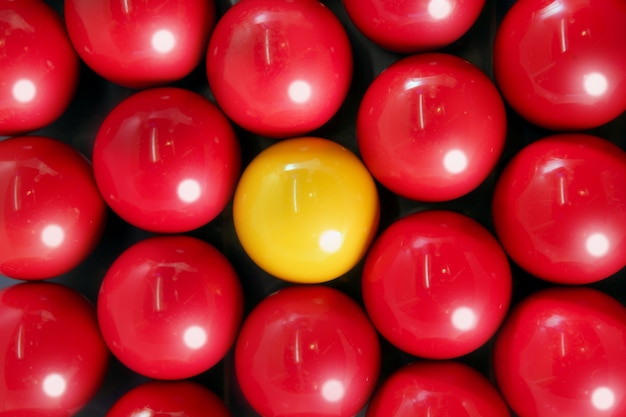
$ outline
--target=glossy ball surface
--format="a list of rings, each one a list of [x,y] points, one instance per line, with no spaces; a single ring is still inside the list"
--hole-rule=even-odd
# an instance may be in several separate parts
[[[235,229],[240,242],[246,252],[258,266],[274,276],[288,281],[306,283],[320,283],[336,278],[352,269],[364,255],[376,232],[379,218],[379,203],[375,183],[365,167],[351,151],[332,141],[320,138],[304,137],[277,142],[257,155],[245,170],[237,186],[233,204]]]
[[[343,4],[350,18],[357,28],[368,38],[380,46],[396,52],[408,54],[429,50],[438,49],[453,43],[467,32],[477,19],[485,4],[485,0],[410,0],[406,1],[384,0],[343,0]]]
[[[104,339],[114,355],[126,366],[137,373],[156,379],[183,379],[194,376],[211,368],[221,360],[233,344],[242,318],[243,306],[242,289],[235,271],[227,259],[211,245],[195,238],[184,236],[161,236],[147,239],[130,247],[117,258],[106,273],[98,297],[98,319]]]
[[[207,51],[207,73],[209,84],[218,104],[235,123],[247,130],[265,136],[278,138],[298,136],[309,132],[325,124],[338,110],[346,97],[351,83],[353,66],[350,42],[341,23],[329,9],[318,1],[262,0],[247,0],[236,4],[224,14],[216,26]]]
[[[570,416],[575,417],[616,417],[625,415],[626,411],[626,310],[618,301],[597,290],[582,288],[554,288],[535,293],[522,301],[512,312],[496,340],[493,363],[497,382],[507,402],[520,417]]]
[[[69,288],[57,284],[36,282],[19,284],[0,290],[0,383],[0,416],[38,417],[65,417],[74,415],[91,400],[103,382],[110,354],[100,335],[94,307],[79,293]]]
[[[494,193],[492,213],[496,232],[505,250],[518,265],[535,276],[552,282],[566,284],[584,284],[602,280],[626,266],[626,201],[626,153],[617,146],[599,137],[583,134],[560,134],[546,137],[530,144],[523,149],[508,163],[497,182]]]
[[[235,368],[237,379],[245,397],[253,408],[263,417],[275,416],[292,417],[307,415],[322,417],[352,417],[364,407],[375,387],[380,369],[380,348],[377,334],[364,312],[356,302],[338,290],[321,286],[293,286],[279,291],[266,298],[258,304],[245,320],[235,347]]]
[[[0,68],[2,68],[2,81],[0,85],[0,135],[12,136],[36,130],[48,125],[60,117],[70,104],[75,92],[79,75],[79,60],[67,36],[63,22],[58,14],[41,0],[8,1],[4,0],[0,2],[0,31],[2,38],[0,45]]]
[[[520,115],[532,123],[552,130],[582,130],[599,126],[612,120],[626,110],[626,49],[623,44],[626,37],[626,3],[621,0],[531,0],[515,2],[504,18],[497,31],[494,47],[494,69],[496,80],[506,100]]]
[[[505,317],[510,302],[512,287],[511,273],[506,255],[494,237],[481,225],[469,217],[449,211],[426,211],[409,215],[393,223],[378,237],[367,256],[362,277],[362,295],[368,315],[381,334],[396,347],[415,356],[433,359],[449,359],[467,354],[481,347],[493,336]]]
[[[385,380],[372,399],[367,409],[367,417],[446,417],[450,416],[467,417],[510,417],[509,411],[502,397],[494,386],[481,374],[469,366],[455,362],[428,362],[424,361],[411,363],[397,370]]]
[[[180,79],[188,75],[200,62],[204,55],[210,34],[216,19],[214,0],[187,0],[183,2],[175,0],[64,0],[65,21],[70,38],[77,52],[89,67],[102,77],[114,83],[131,88],[143,88],[166,84]]]
[[[357,125],[358,147],[365,163],[374,176],[387,188],[397,194],[414,200],[427,201],[443,201],[457,198],[473,190],[483,182],[495,166],[502,152],[506,136],[506,116],[503,102],[495,86],[488,77],[472,64],[458,57],[440,53],[428,53],[412,56],[398,61],[379,74],[366,91],[358,110]]]
[[[206,225],[222,212],[232,196],[240,171],[241,160],[238,140],[230,123],[217,107],[199,94],[182,89],[165,87],[147,90],[134,94],[117,105],[108,115],[98,131],[93,150],[93,161],[96,180],[99,188],[108,205],[123,219],[135,226],[148,231],[163,233],[175,233],[188,231]]]
[[[51,278],[69,271],[85,260],[100,240],[106,219],[106,206],[98,191],[89,162],[77,150],[59,140],[38,136],[21,136],[0,141],[0,234],[0,273],[13,278],[31,280]]]
[[[121,397],[107,413],[105,417],[150,417],[154,416],[173,417],[205,417],[209,415],[213,417],[231,417],[230,413],[220,398],[211,391],[199,384],[187,381],[151,381],[134,388]]]

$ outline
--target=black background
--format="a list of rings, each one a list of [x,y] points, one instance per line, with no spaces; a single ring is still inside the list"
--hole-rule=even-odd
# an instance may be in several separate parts
[[[379,186],[381,209],[380,231],[399,218],[411,213],[433,208],[453,210],[470,216],[492,231],[490,206],[493,189],[499,173],[512,156],[525,145],[541,137],[554,133],[531,125],[508,109],[508,129],[507,144],[498,165],[482,185],[468,195],[449,202],[427,204],[398,197]],[[57,121],[43,129],[32,133],[56,138],[72,145],[90,159],[93,143],[100,124],[113,107],[136,91],[109,83],[82,64],[78,90],[69,108]],[[386,51],[366,39],[349,20],[340,0],[323,0],[343,24],[352,43],[355,67],[352,85],[348,97],[339,111],[326,125],[310,134],[335,140],[358,154],[355,132],[356,113],[363,94],[376,75],[403,56]],[[267,295],[290,284],[271,277],[254,265],[241,248],[234,232],[230,204],[220,216],[207,225],[187,234],[200,238],[214,245],[228,257],[237,270],[244,289],[247,313]],[[51,280],[75,288],[95,303],[100,283],[111,263],[129,246],[154,234],[131,227],[110,211],[105,232],[96,250],[79,266],[72,271]],[[488,0],[484,10],[470,31],[455,43],[439,51],[463,57],[481,69],[492,79],[492,44],[499,23],[513,0]],[[132,372],[113,358],[104,384],[95,397],[77,416],[103,417],[115,401],[130,389],[148,379]],[[235,417],[252,417],[256,415],[248,406],[238,390],[234,376],[232,358],[230,354],[214,368],[192,379],[203,384],[223,398]],[[528,294],[551,285],[532,277],[511,263],[514,279],[513,305]],[[600,136],[626,149],[626,113],[610,123],[586,132]],[[241,144],[244,167],[257,153],[276,141],[254,135],[236,127]],[[383,350],[383,366],[380,382],[398,367],[417,359],[396,349],[381,339]],[[213,100],[207,80],[204,60],[189,76],[171,85],[193,90]],[[472,366],[493,381],[490,359],[492,343],[490,342],[478,350],[457,360]],[[344,291],[361,304],[360,284],[361,264],[347,274],[326,284]],[[613,276],[591,286],[609,294],[626,304],[625,269]],[[218,18],[236,1],[216,0]],[[47,0],[49,4],[62,16],[63,0]],[[15,285],[16,281],[0,275],[0,288]]]

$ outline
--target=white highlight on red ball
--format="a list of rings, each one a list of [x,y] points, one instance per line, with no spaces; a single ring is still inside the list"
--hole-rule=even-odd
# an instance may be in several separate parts
[[[468,160],[466,154],[462,150],[454,149],[447,152],[444,156],[443,163],[445,168],[449,173],[456,174],[463,172],[467,168]]]
[[[153,415],[152,411],[148,409],[144,409],[133,413],[131,417],[152,417]]]
[[[206,331],[202,327],[198,326],[191,326],[186,329],[183,335],[183,340],[186,346],[193,350],[198,349],[202,347],[206,344],[208,338]]]
[[[594,233],[587,238],[586,243],[586,249],[589,254],[595,257],[600,257],[606,255],[610,247],[610,243],[608,239],[604,234],[600,233]]]
[[[59,374],[51,374],[46,376],[43,382],[42,387],[44,392],[47,396],[56,398],[62,396],[66,390],[67,384],[63,376]]]
[[[170,31],[166,29],[161,29],[154,33],[151,40],[152,47],[158,52],[164,54],[172,51],[176,44],[176,40],[174,34]]]
[[[431,0],[428,5],[428,14],[435,19],[443,19],[449,16],[452,10],[452,5],[450,0]]]
[[[310,99],[312,91],[311,87],[309,83],[303,80],[296,80],[291,83],[288,88],[288,95],[291,100],[296,103],[305,103]]]
[[[605,75],[601,73],[597,72],[593,72],[585,75],[583,81],[584,90],[590,95],[596,97],[601,96],[605,94],[608,88],[608,81]]]
[[[614,406],[615,402],[615,394],[610,388],[606,387],[599,387],[593,391],[591,399],[593,405],[596,409],[603,410],[608,410]]]
[[[180,200],[186,203],[192,203],[198,200],[202,194],[202,190],[200,185],[198,181],[193,179],[185,179],[178,184],[177,190],[177,194]]]
[[[35,98],[37,91],[36,85],[30,80],[26,79],[19,79],[13,86],[12,92],[13,96],[18,102],[23,103],[27,103],[31,101]]]
[[[341,247],[343,243],[343,238],[342,234],[338,231],[334,230],[329,230],[321,233],[319,240],[319,244],[322,250],[327,253],[334,253],[338,251]]]
[[[336,402],[340,400],[344,397],[345,393],[345,389],[343,385],[340,381],[332,379],[325,382],[322,387],[322,395],[325,400],[331,402]]]
[[[470,330],[475,327],[476,321],[476,316],[474,312],[471,308],[465,307],[460,307],[453,311],[452,316],[452,323],[455,328],[459,330],[465,331]]]
[[[65,237],[65,233],[62,227],[56,224],[52,224],[47,226],[42,230],[41,235],[41,240],[44,245],[51,248],[55,248],[60,246],[63,242]]]

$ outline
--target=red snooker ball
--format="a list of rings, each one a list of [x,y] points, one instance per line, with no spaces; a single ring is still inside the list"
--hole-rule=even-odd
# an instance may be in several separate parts
[[[377,391],[369,405],[367,412],[367,417],[445,417],[452,416],[475,417],[510,417],[509,411],[502,397],[495,387],[481,374],[469,366],[455,362],[430,362],[424,361],[409,364],[395,371],[381,386]]]
[[[215,19],[215,6],[213,0],[186,0],[182,2],[175,0],[121,0],[65,0],[64,7],[67,29],[72,42],[78,53],[88,66],[105,79],[120,85],[133,88],[143,88],[165,84],[181,79],[190,73],[199,63],[203,57]]]
[[[26,0],[14,1],[2,0],[0,4],[0,32],[3,36],[0,40],[0,67],[2,71],[0,86],[0,135],[12,136],[40,129],[55,121],[68,107],[74,95],[79,75],[79,60],[67,36],[63,22],[53,9],[40,0]]]
[[[408,0],[403,1],[389,0],[343,0],[344,6],[350,18],[357,28],[368,38],[380,46],[399,53],[412,53],[444,47],[454,42],[467,32],[477,19],[485,4],[485,0]]]
[[[623,44],[626,37],[626,3],[622,0],[528,0],[515,2],[502,21],[496,33],[493,56],[496,80],[506,100],[520,115],[532,123],[552,130],[579,130],[593,128],[611,121],[626,110],[626,49]]]
[[[101,125],[96,138],[93,151],[93,163],[97,184],[107,204],[121,217],[132,225],[152,232],[169,233],[185,232],[203,226],[211,221],[223,211],[233,194],[240,170],[240,150],[238,140],[230,123],[214,104],[197,93],[177,88],[164,87],[147,90],[134,94],[117,105],[109,114]]]
[[[110,353],[100,335],[94,307],[79,293],[69,288],[57,284],[36,282],[16,285],[0,289],[0,394],[0,416],[39,417],[66,417],[74,415],[89,402],[103,383]]]
[[[253,408],[263,417],[277,416],[288,417],[307,416],[328,417],[352,417],[364,407],[374,389],[380,369],[380,349],[377,334],[359,305],[341,291],[321,286],[294,286],[279,291],[262,300],[245,320],[235,347],[235,368],[237,379],[245,397]]]
[[[184,236],[159,236],[142,241],[130,247],[117,258],[106,273],[98,297],[98,319],[104,339],[114,355],[131,370],[151,378],[168,380],[189,378],[210,369],[222,359],[233,344],[243,313],[243,298],[241,286],[235,271],[227,259],[213,246],[195,238]]]
[[[471,218],[452,212],[438,210],[415,213],[396,221],[379,236],[368,254],[363,271],[362,290],[365,307],[373,323],[382,335],[397,348],[412,355],[432,359],[448,359],[468,354],[485,344],[496,332],[506,315],[511,298],[512,282],[508,259],[496,240],[485,228]]]
[[[438,53],[429,53],[409,57],[396,62],[379,74],[366,91],[358,110],[357,125],[358,146],[365,163],[374,176],[387,188],[401,196],[420,201],[445,201],[463,196],[480,185],[494,168],[502,152],[506,135],[506,116],[503,102],[495,86],[487,76],[471,63],[453,55]]]
[[[493,364],[497,382],[506,401],[520,417],[584,416],[589,417],[620,417],[626,415],[626,309],[616,300],[594,289],[578,287],[574,288],[553,288],[535,293],[522,301],[512,312],[495,342]]]
[[[617,146],[599,137],[583,134],[559,134],[543,138],[525,147],[508,163],[497,182],[493,197],[492,212],[496,233],[506,251],[516,263],[531,274],[548,281],[564,284],[586,284],[604,279],[626,266],[626,188],[626,153]]]
[[[0,142],[0,249],[0,273],[13,278],[30,280],[51,278],[68,272],[82,262],[92,251],[100,240],[106,219],[106,206],[97,189],[91,166],[85,157],[69,145],[54,139],[38,136],[13,137]]]
[[[217,102],[227,115],[238,125],[252,132],[265,136],[278,138],[305,134],[325,124],[337,111],[346,97],[351,83],[353,66],[350,42],[341,23],[329,9],[318,1],[264,0],[248,0],[237,3],[224,14],[215,27],[207,53],[207,73],[209,84]]]

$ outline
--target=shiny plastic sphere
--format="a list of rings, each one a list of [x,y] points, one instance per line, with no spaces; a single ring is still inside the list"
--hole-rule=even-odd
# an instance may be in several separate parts
[[[383,71],[370,85],[361,102],[357,119],[358,146],[365,163],[374,176],[387,188],[399,195],[419,201],[446,201],[465,195],[480,185],[495,167],[504,146],[506,134],[506,116],[503,102],[495,86],[487,76],[469,62],[452,55],[437,53],[428,53],[405,58]]]
[[[317,1],[263,0],[248,0],[236,4],[220,19],[211,38],[207,54],[207,73],[209,84],[218,104],[235,123],[251,132],[270,137],[293,137],[307,133],[325,124],[337,111],[346,97],[351,83],[353,66],[350,42],[341,23],[328,8]]]
[[[151,381],[143,384],[132,389],[119,399],[107,413],[105,417],[150,417],[154,416],[173,417],[231,417],[230,413],[220,398],[208,389],[196,383],[185,381],[166,382],[162,381]]]
[[[215,22],[215,6],[213,0],[187,0],[183,2],[175,0],[65,0],[64,6],[65,20],[70,38],[79,55],[91,69],[104,78],[114,83],[133,88],[143,88],[165,84],[181,79],[190,73],[200,62],[204,55],[210,34]]]
[[[94,307],[80,293],[58,284],[37,282],[21,284],[4,288],[0,292],[0,415],[26,417],[66,417],[74,415],[89,402],[104,381],[109,355],[107,348],[100,335]]]
[[[2,0],[0,4],[0,32],[2,36],[0,43],[0,66],[2,70],[0,86],[0,135],[11,136],[37,130],[55,121],[68,107],[74,95],[79,75],[79,60],[68,38],[61,17],[41,0],[22,0],[18,1]]]
[[[375,242],[367,257],[363,272],[362,285],[363,298],[367,312],[379,332],[396,347],[415,356],[434,359],[449,359],[467,354],[481,347],[493,336],[504,319],[510,302],[512,287],[511,273],[506,255],[493,236],[482,226],[470,218],[453,212],[443,211],[426,211],[406,216],[390,225]]]
[[[622,0],[526,0],[515,2],[504,18],[497,31],[494,47],[494,70],[497,82],[506,100],[523,117],[536,125],[555,130],[579,130],[592,128],[611,121],[626,110],[626,49],[623,44],[626,37],[626,3]]]
[[[262,151],[246,168],[237,186],[234,199],[234,226],[240,242],[251,259],[260,267],[274,276],[288,281],[304,283],[320,283],[336,278],[347,272],[361,260],[369,246],[377,229],[379,217],[379,203],[375,183],[365,167],[353,153],[335,142],[321,138],[305,137],[279,142]]]
[[[159,236],[142,241],[132,246],[118,257],[107,272],[101,286],[98,298],[98,318],[104,339],[114,355],[127,367],[140,374],[157,379],[183,379],[197,375],[216,365],[233,345],[242,316],[243,304],[242,290],[236,273],[227,259],[211,245],[195,238],[184,236]]]
[[[536,293],[521,302],[513,311],[496,340],[493,363],[497,382],[507,402],[520,417],[543,417],[560,416],[583,417],[618,417],[626,415],[626,320],[626,309],[617,301],[605,294],[589,288],[553,288]]]
[[[84,260],[96,246],[102,234],[106,217],[106,206],[97,189],[90,164],[78,151],[66,144],[53,139],[37,136],[22,136],[0,141],[0,273],[13,278],[30,280],[50,278],[68,272]]]
[[[379,388],[368,406],[367,417],[510,417],[507,406],[496,388],[481,374],[469,366],[455,362],[414,362],[395,371]]]
[[[493,197],[493,218],[496,232],[505,250],[518,265],[533,275],[552,282],[566,284],[585,284],[601,280],[617,272],[626,265],[626,164],[626,153],[614,144],[595,136],[579,134],[559,134],[540,139],[520,151],[509,163],[498,180]]]
[[[380,369],[380,348],[377,334],[363,311],[356,302],[338,290],[321,286],[294,286],[279,291],[262,300],[245,320],[235,347],[235,369],[238,382],[245,397],[253,408],[263,417],[277,416],[288,417],[310,416],[323,417],[351,417],[364,407],[375,387]]]
[[[149,231],[165,233],[185,232],[205,225],[221,213],[231,198],[240,172],[240,152],[238,140],[231,125],[224,115],[208,100],[196,93],[181,89],[164,87],[139,92],[124,100],[113,109],[101,125],[96,138],[93,151],[93,161],[96,180],[99,188],[108,205],[123,219],[135,226]]]
[[[357,28],[368,38],[377,44],[387,49],[401,53],[413,53],[428,50],[438,49],[454,42],[467,32],[477,19],[485,4],[485,0],[410,0],[406,1],[388,0],[343,0],[344,6],[350,18]]]

